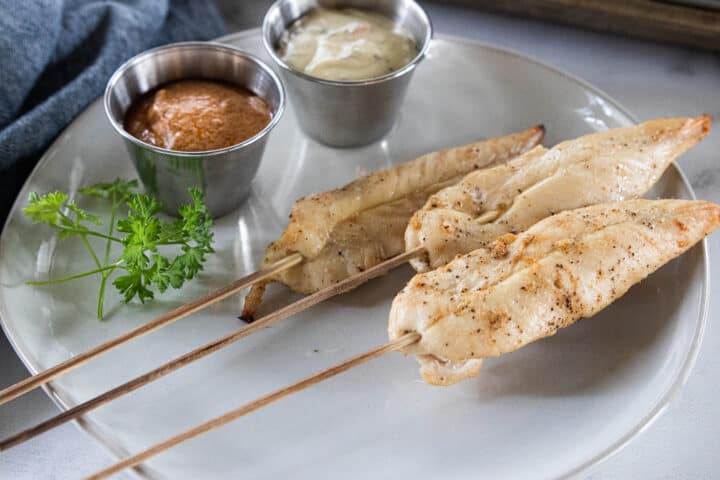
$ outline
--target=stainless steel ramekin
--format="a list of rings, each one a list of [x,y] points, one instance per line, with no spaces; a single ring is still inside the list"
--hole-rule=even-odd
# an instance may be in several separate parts
[[[360,146],[378,140],[390,131],[396,120],[414,69],[426,54],[432,35],[431,21],[425,12],[414,0],[277,0],[269,9],[263,21],[262,33],[264,45],[272,59],[279,66],[300,126],[307,135],[324,144],[340,147]],[[317,78],[306,74],[290,66],[280,58],[277,52],[277,44],[280,37],[290,24],[312,9],[319,6],[331,8],[349,7],[373,10],[392,19],[411,33],[416,42],[418,53],[412,61],[400,69],[379,77],[362,81],[334,81]]]
[[[284,109],[285,95],[281,82],[269,67],[254,56],[232,47],[210,42],[181,42],[149,50],[127,61],[113,74],[106,88],[104,99],[106,113],[115,130],[123,137],[145,188],[161,201],[166,212],[176,215],[178,206],[189,201],[188,188],[195,187],[203,191],[209,211],[215,218],[235,209],[249,193],[251,182],[258,169],[268,135],[279,120]],[[123,127],[124,116],[132,103],[145,93],[163,84],[180,79],[204,79],[224,81],[248,89],[268,102],[272,115],[270,123],[256,135],[238,144],[217,150],[186,152],[164,149],[146,143],[129,134]]]

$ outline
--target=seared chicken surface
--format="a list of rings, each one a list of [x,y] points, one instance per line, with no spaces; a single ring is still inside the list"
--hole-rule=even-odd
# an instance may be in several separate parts
[[[493,357],[510,352],[539,339],[555,334],[557,330],[596,313],[626,293],[630,287],[694,245],[720,225],[720,206],[708,202],[680,200],[632,200],[623,202],[599,205],[563,212],[543,220],[520,235],[506,234],[489,246],[459,257],[442,268],[415,276],[394,300],[389,318],[389,336],[394,339],[412,331],[422,335],[419,342],[405,349],[405,353],[418,355],[423,378],[430,384],[447,385],[477,374],[482,358]]]
[[[563,142],[548,150],[538,147],[501,166],[470,173],[462,181],[431,196],[423,208],[412,217],[405,234],[407,251],[423,246],[428,254],[410,262],[416,270],[423,271],[446,264],[456,256],[487,245],[500,235],[521,232],[543,218],[564,210],[640,197],[656,182],[670,163],[706,136],[712,122],[708,115],[695,118],[675,118],[654,120],[631,127],[614,129]]]
[[[522,132],[428,154],[398,166],[363,177],[341,188],[301,198],[293,205],[289,224],[278,240],[268,246],[262,265],[266,266],[297,251],[306,259],[303,263],[278,274],[273,280],[283,283],[299,293],[311,293],[373,266],[404,251],[403,233],[412,214],[425,203],[429,195],[455,182],[471,171],[503,163],[531,149],[542,141],[545,130],[541,127],[535,127]],[[245,301],[243,318],[251,318],[262,300],[265,284],[258,284],[252,288]]]

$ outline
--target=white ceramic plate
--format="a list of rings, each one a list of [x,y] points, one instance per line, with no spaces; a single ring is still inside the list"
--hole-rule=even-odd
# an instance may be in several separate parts
[[[547,478],[574,475],[619,449],[655,417],[686,378],[698,349],[705,319],[706,269],[704,246],[696,248],[657,272],[602,314],[512,354],[487,361],[479,378],[448,388],[431,387],[419,381],[415,360],[394,353],[265,409],[153,459],[140,473],[155,478],[351,479],[420,478]],[[304,138],[290,109],[271,136],[250,200],[238,211],[223,218],[216,225],[217,251],[199,280],[148,305],[121,305],[114,292],[106,301],[110,315],[103,323],[94,319],[97,281],[92,278],[48,288],[28,287],[23,282],[34,277],[59,276],[91,268],[85,252],[73,242],[56,241],[44,228],[32,225],[19,212],[29,191],[70,190],[96,181],[135,176],[120,139],[113,132],[98,101],[81,114],[48,151],[29,180],[11,214],[0,243],[0,311],[5,331],[30,371],[42,370],[255,269],[267,244],[283,230],[292,201],[303,195],[336,187],[364,173],[411,159],[422,153],[545,123],[548,144],[590,132],[632,124],[633,118],[608,97],[582,81],[519,55],[477,44],[440,37],[416,73],[398,125],[385,141],[357,150],[332,150]],[[387,316],[392,297],[412,275],[406,267],[249,338],[100,409],[85,418],[82,426],[117,455],[130,454],[267,392],[385,341]],[[53,383],[49,393],[65,409],[241,326],[239,296],[111,353]],[[651,195],[690,198],[693,194],[677,168],[670,168]],[[266,59],[256,30],[224,39]],[[298,297],[279,287],[273,290],[264,311]]]

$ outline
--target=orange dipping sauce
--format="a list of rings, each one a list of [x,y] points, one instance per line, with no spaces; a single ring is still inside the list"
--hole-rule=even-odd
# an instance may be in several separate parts
[[[146,94],[135,102],[128,111],[125,118],[124,127],[130,134],[146,143],[165,149],[190,152],[212,150],[228,147],[242,142],[260,132],[271,122],[271,112],[266,101],[247,90],[233,85],[217,81],[195,80],[180,80],[162,86]]]

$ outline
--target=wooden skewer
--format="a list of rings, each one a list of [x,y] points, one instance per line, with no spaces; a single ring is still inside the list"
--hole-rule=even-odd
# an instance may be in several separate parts
[[[412,332],[404,335],[334,366],[270,393],[217,417],[168,439],[121,461],[105,469],[87,477],[86,480],[97,480],[104,479],[127,468],[133,467],[154,456],[180,444],[224,425],[283,398],[307,388],[387,353],[415,343],[420,340],[420,334]]]
[[[97,396],[37,425],[12,436],[0,442],[0,452],[11,448],[53,428],[76,418],[90,411],[139,388],[172,372],[242,339],[261,329],[276,323],[336,295],[351,290],[373,278],[385,274],[392,269],[406,262],[424,251],[422,247],[399,255],[344,280],[303,298],[263,317],[254,322],[179,357],[151,371]]]
[[[234,294],[255,283],[266,279],[279,272],[289,268],[302,262],[304,257],[296,253],[282,259],[265,268],[234,281],[226,286],[212,292],[205,296],[162,315],[143,325],[102,344],[90,349],[46,370],[36,374],[0,391],[0,405],[28,392],[64,374],[109,351],[134,339],[150,333],[218,302]]]

